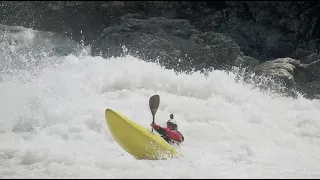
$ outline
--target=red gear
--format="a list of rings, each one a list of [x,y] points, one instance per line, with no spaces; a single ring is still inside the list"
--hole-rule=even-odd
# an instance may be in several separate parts
[[[179,131],[171,130],[172,129],[162,127],[156,124],[151,124],[151,125],[158,133],[162,135],[162,136],[167,142],[171,143],[173,141],[179,144],[184,141],[184,137],[183,136]]]

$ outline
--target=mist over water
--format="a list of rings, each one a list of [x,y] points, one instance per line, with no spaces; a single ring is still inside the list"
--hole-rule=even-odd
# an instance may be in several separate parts
[[[206,76],[200,73],[186,74],[176,74],[171,70],[167,70],[154,63],[149,63],[130,56],[106,59],[99,57],[90,57],[87,49],[82,49],[72,41],[62,37],[58,40],[58,36],[50,33],[34,31],[19,27],[14,31],[8,31],[8,27],[3,27],[7,34],[2,33],[0,43],[1,47],[0,56],[5,61],[1,61],[0,98],[0,178],[319,178],[320,158],[320,137],[319,133],[320,123],[320,100],[308,100],[301,97],[296,99],[278,96],[255,88],[251,85],[237,80],[237,72],[212,71]],[[170,113],[174,113],[179,125],[179,130],[185,135],[185,141],[180,150],[184,158],[161,161],[150,161],[136,160],[119,146],[114,140],[104,119],[105,108],[112,108],[149,129],[152,118],[148,105],[148,99],[154,94],[160,94],[160,106],[156,115],[156,123],[164,125]],[[56,50],[63,46],[64,52]]]

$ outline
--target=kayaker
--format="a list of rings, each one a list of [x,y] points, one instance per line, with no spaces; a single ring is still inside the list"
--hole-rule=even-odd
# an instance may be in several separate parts
[[[178,126],[175,119],[173,114],[170,114],[170,118],[167,122],[167,127],[162,127],[154,123],[151,124],[151,125],[162,137],[165,140],[170,144],[172,145],[175,144],[179,145],[184,141],[184,137],[181,132],[178,131]]]

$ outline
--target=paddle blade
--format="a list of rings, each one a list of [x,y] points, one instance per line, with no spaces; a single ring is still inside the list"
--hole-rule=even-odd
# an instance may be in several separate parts
[[[160,100],[160,96],[158,95],[153,95],[151,98],[150,96],[149,103],[150,110],[153,116],[155,116],[156,113],[159,106]]]

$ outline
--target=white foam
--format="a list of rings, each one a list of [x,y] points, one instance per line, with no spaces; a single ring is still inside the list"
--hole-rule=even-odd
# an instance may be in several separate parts
[[[178,75],[155,64],[145,62],[129,56],[121,58],[104,59],[100,57],[83,57],[67,56],[60,64],[42,69],[32,80],[22,82],[13,78],[6,78],[0,85],[1,108],[0,113],[0,178],[176,178],[319,178],[320,149],[319,132],[320,102],[316,100],[297,99],[278,97],[253,89],[251,86],[235,82],[235,74],[215,70],[206,77],[198,73],[191,75],[182,74]],[[161,103],[156,115],[156,122],[163,126],[170,113],[174,113],[185,137],[185,143],[181,149],[185,158],[163,161],[138,161],[122,149],[112,138],[104,118],[104,110],[110,107],[150,129],[151,118],[148,103],[149,97],[154,94],[160,94]]]

